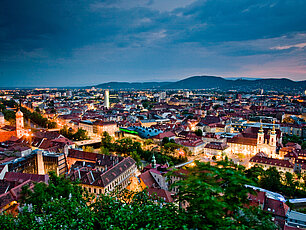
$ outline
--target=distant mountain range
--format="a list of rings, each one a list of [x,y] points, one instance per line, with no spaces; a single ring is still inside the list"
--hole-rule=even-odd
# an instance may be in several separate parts
[[[193,76],[185,79],[174,82],[131,82],[133,83],[125,82],[112,82],[96,85],[93,87],[104,89],[169,89],[203,89],[238,90],[248,91],[253,90],[259,89],[281,91],[302,91],[306,89],[306,80],[302,81],[293,81],[289,79],[284,78],[276,79],[249,79],[245,78],[233,79],[228,79],[220,77],[212,76]]]

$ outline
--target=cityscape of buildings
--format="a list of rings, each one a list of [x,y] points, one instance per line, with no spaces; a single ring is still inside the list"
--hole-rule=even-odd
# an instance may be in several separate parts
[[[195,161],[213,163],[226,157],[238,165],[242,165],[248,169],[254,166],[260,166],[265,170],[271,167],[284,174],[288,172],[294,175],[294,180],[298,180],[297,175],[306,175],[306,98],[303,94],[295,95],[264,92],[260,90],[252,93],[199,90],[169,90],[165,91],[153,90],[104,90],[96,88],[88,89],[48,89],[2,90],[0,95],[2,106],[0,117],[0,175],[1,185],[0,204],[1,212],[7,211],[16,212],[22,186],[26,184],[31,186],[36,182],[48,182],[48,172],[53,171],[68,178],[72,181],[80,181],[80,185],[90,193],[97,195],[109,193],[116,189],[147,190],[149,194],[156,194],[167,202],[175,202],[173,197],[178,190],[170,184],[181,179],[183,175],[188,175],[188,168],[193,166]],[[265,189],[254,187],[257,195],[250,194],[250,202],[273,215],[273,220],[283,229],[291,229],[306,228],[306,215],[288,207],[290,200],[281,195]],[[140,160],[127,153],[121,153],[116,150],[111,153],[101,151],[101,145],[106,134],[113,142],[128,139],[139,143],[151,153],[149,157],[140,156]],[[41,118],[57,124],[49,129],[48,124],[38,122],[30,114],[39,114]],[[85,137],[76,138],[68,136],[63,130],[74,133],[84,130]],[[301,209],[306,207],[305,198],[292,200]],[[171,161],[156,161],[157,155],[167,155]],[[169,176],[168,172],[175,170],[176,175]],[[167,149],[167,143],[173,144],[172,148]],[[8,117],[13,115],[14,119]]]
[[[124,229],[157,230],[295,230],[306,229],[306,0],[85,0],[17,0],[2,0],[0,4],[0,230],[44,229],[75,230],[119,230]]]

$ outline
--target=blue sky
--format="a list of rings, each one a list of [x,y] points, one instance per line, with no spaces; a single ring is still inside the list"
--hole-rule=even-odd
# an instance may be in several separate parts
[[[31,86],[74,86],[91,85],[111,81],[153,81],[176,80],[195,75],[212,75],[228,77],[238,77],[275,78],[284,77],[296,80],[306,80],[306,0],[104,0],[1,0],[0,5],[0,87]]]

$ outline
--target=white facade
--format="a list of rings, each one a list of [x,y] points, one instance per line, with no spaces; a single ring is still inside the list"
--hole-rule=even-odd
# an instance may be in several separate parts
[[[108,109],[109,109],[110,105],[109,100],[109,90],[105,90],[104,97],[104,107]]]

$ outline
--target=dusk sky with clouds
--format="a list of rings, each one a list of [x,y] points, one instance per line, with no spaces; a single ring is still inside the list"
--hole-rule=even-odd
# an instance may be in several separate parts
[[[277,78],[285,77],[294,80],[306,80],[306,0],[104,0],[0,0],[0,87],[31,86],[86,86],[112,81],[172,81],[195,75],[211,75],[229,77]]]

